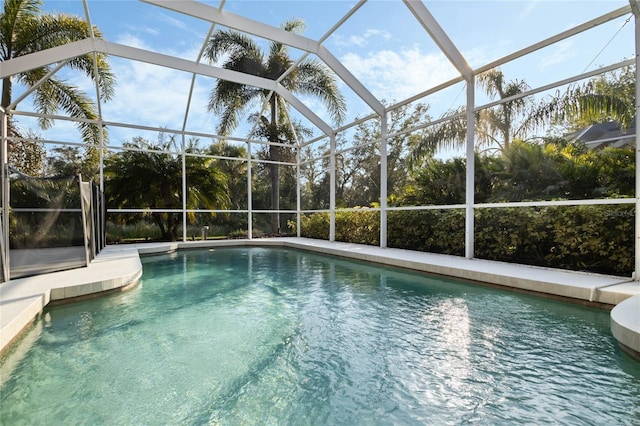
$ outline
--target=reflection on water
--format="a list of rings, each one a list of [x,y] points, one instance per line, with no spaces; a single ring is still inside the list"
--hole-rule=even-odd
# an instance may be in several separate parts
[[[455,424],[477,422],[482,424],[547,423],[593,424],[640,424],[640,365],[621,353],[609,330],[608,312],[443,279],[303,252],[258,248],[232,248],[186,252],[143,259],[144,273],[141,285],[125,293],[51,309],[1,362],[1,424],[47,424],[53,418],[61,424],[324,424]]]

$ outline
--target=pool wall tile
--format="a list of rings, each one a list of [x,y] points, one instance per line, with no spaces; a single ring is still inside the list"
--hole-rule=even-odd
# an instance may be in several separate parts
[[[51,300],[57,300],[64,299],[65,297],[65,289],[66,288],[63,287],[59,288],[55,288],[51,289],[51,293],[50,294]]]
[[[626,299],[614,307],[611,313],[611,327],[612,333],[617,340],[622,344],[622,348],[628,351],[631,355],[640,360],[640,331],[637,326],[640,321],[640,295]]]
[[[88,267],[13,280],[0,284],[0,302],[2,306],[0,314],[0,353],[8,349],[13,341],[37,318],[47,304],[51,301],[59,302],[68,299],[74,299],[99,294],[105,291],[134,285],[142,274],[142,267],[137,250],[131,247],[123,250],[117,247],[113,250],[105,249],[98,256]]]

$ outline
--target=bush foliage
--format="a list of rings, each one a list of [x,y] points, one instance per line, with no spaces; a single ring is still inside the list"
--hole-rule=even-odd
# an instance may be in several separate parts
[[[635,213],[633,205],[589,205],[492,208],[476,208],[474,220],[474,257],[499,261],[627,276],[634,270],[634,223]],[[588,150],[584,145],[560,140],[551,140],[541,144],[531,144],[516,139],[509,148],[496,155],[475,155],[475,203],[484,203],[633,197],[635,193],[635,165],[633,149],[609,147],[599,150]],[[460,256],[465,255],[465,209],[453,207],[465,203],[466,168],[464,159],[457,158],[446,160],[430,158],[410,174],[412,178],[399,194],[393,194],[388,201],[391,206],[450,206],[445,208],[395,210],[388,213],[387,226],[387,243],[389,247]],[[362,209],[336,212],[336,240],[373,245],[379,245],[379,214],[376,209]],[[329,239],[329,213],[316,213],[303,217],[301,235],[314,238]]]
[[[515,263],[626,276],[632,273],[634,265],[634,212],[631,206],[596,205],[591,206],[516,207],[496,209],[477,209],[475,216],[475,257],[485,259]],[[464,255],[465,218],[463,209],[445,210],[413,210],[388,212],[388,247],[460,256]],[[379,245],[379,211],[367,210],[361,211],[336,211],[336,240],[371,245]],[[329,239],[329,212],[303,215],[301,233],[303,237]]]

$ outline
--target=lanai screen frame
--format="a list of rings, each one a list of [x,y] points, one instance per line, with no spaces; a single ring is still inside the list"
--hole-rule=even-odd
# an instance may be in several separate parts
[[[102,127],[123,127],[177,134],[181,136],[181,152],[177,153],[182,159],[182,197],[183,241],[187,241],[186,168],[185,140],[190,136],[242,142],[247,145],[247,210],[218,210],[222,212],[246,213],[248,218],[248,237],[252,238],[252,214],[273,213],[273,210],[253,210],[251,199],[251,144],[266,142],[244,138],[235,138],[199,132],[190,132],[186,127],[196,76],[204,76],[227,80],[262,88],[283,97],[294,108],[325,134],[297,146],[297,207],[295,211],[278,211],[282,213],[295,213],[297,218],[297,236],[301,233],[300,215],[318,210],[301,210],[300,171],[300,149],[316,141],[329,138],[330,178],[330,224],[329,241],[335,241],[336,185],[336,134],[370,118],[378,118],[380,122],[380,163],[380,222],[380,247],[387,248],[387,212],[414,209],[465,209],[465,258],[474,258],[474,211],[481,208],[526,207],[614,204],[635,204],[635,221],[634,270],[640,271],[640,195],[640,172],[636,166],[635,182],[636,192],[635,198],[600,199],[475,204],[474,197],[475,112],[515,99],[509,98],[482,105],[475,105],[475,81],[477,75],[570,37],[632,12],[635,31],[635,59],[627,60],[530,90],[517,96],[524,97],[565,85],[629,65],[636,66],[636,112],[640,105],[640,88],[637,83],[640,60],[640,8],[637,0],[629,0],[629,5],[615,10],[475,69],[471,69],[463,56],[422,2],[413,0],[402,0],[405,5],[456,69],[460,76],[424,92],[390,106],[385,106],[323,46],[323,42],[356,12],[368,0],[361,0],[322,37],[318,40],[309,39],[223,10],[225,1],[217,8],[193,1],[141,0],[155,6],[207,21],[211,24],[207,39],[219,25],[285,44],[317,56],[375,112],[370,116],[334,129],[279,83],[282,78],[276,81],[240,73],[201,63],[204,50],[204,43],[196,62],[94,38],[93,32],[87,39],[0,63],[0,79],[44,65],[57,64],[54,73],[70,60],[80,55],[101,53],[162,66],[191,73],[192,81],[182,129],[155,128],[103,120],[98,86],[96,86],[98,118],[95,122]],[[387,201],[387,169],[388,113],[460,82],[466,83],[466,187],[465,204],[404,207],[388,207]],[[16,110],[17,105],[31,93],[29,89],[5,110],[0,108],[0,159],[2,167],[2,237],[0,243],[4,281],[9,280],[9,230],[8,225],[9,205],[7,150],[9,138],[6,121],[9,115],[39,117],[37,113]],[[100,149],[99,187],[104,190],[104,149],[112,149],[102,139]],[[635,164],[640,164],[640,129],[636,125]],[[127,213],[147,212],[151,210],[125,209],[108,211],[111,213]],[[54,120],[80,121],[66,116],[46,116]],[[438,119],[411,129],[407,133],[433,125]],[[83,0],[86,19],[91,24],[87,0]],[[640,274],[634,273],[633,279],[640,282]],[[197,210],[193,212],[210,212],[210,210]],[[153,209],[160,212],[174,210]]]

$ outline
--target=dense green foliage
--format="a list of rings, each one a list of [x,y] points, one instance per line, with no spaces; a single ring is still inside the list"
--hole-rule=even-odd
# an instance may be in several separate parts
[[[92,32],[96,38],[101,38],[102,34],[97,27],[90,28],[88,22],[83,18],[73,15],[43,12],[41,0],[5,0],[0,11],[0,61],[5,61],[88,38]],[[3,78],[2,85],[1,106],[6,109],[12,104],[14,85],[18,84],[26,88],[34,88],[33,97],[35,110],[42,115],[37,119],[41,128],[46,129],[52,125],[52,117],[60,110],[66,112],[69,116],[81,119],[76,124],[86,145],[85,161],[93,163],[93,167],[86,169],[94,169],[97,164],[97,146],[106,135],[103,129],[94,121],[97,117],[97,109],[95,103],[80,87],[69,84],[65,78],[52,73],[56,64],[49,64]],[[66,63],[65,67],[79,72],[96,83],[101,100],[106,101],[112,97],[115,78],[108,63],[106,54],[93,53],[74,57]],[[17,140],[9,142],[9,161],[23,172],[39,176],[38,169],[42,163],[41,159],[44,152],[38,144],[27,141]],[[13,119],[9,116],[8,131],[11,136],[34,138],[31,131],[24,134]]]
[[[141,138],[137,138],[133,142],[125,144],[125,150],[120,153],[109,155],[106,159],[105,176],[105,193],[107,197],[107,206],[119,208],[181,210],[183,201],[182,178],[182,156],[165,152],[182,152],[174,138],[162,139],[155,145]],[[185,157],[187,175],[186,196],[187,208],[191,210],[202,209],[225,209],[230,205],[226,184],[226,175],[217,169],[213,160],[202,156],[191,155]],[[182,223],[182,213],[169,211],[132,214],[128,220],[138,221],[148,217],[159,229],[163,240],[175,241],[178,234],[178,228]],[[184,151],[189,154],[195,154],[195,145],[193,141]],[[189,221],[193,221],[193,213],[187,215]]]
[[[633,269],[634,211],[631,206],[590,206],[517,207],[487,209],[477,208],[475,216],[475,257],[501,261],[623,275],[630,275]],[[539,145],[516,141],[499,156],[475,156],[475,203],[514,201],[633,197],[634,192],[634,151],[629,148],[606,148],[600,151],[590,151],[579,145],[552,141]],[[387,244],[391,247],[462,256],[465,251],[465,223],[464,208],[447,209],[390,211],[388,215]],[[457,158],[446,160],[430,159],[415,175],[413,181],[394,202],[399,205],[456,205],[465,203],[465,160]],[[379,245],[379,215],[377,210],[336,211],[336,240],[375,245]],[[329,239],[329,213],[316,213],[303,216],[301,232],[304,237]]]
[[[491,156],[475,155],[475,203],[519,201],[633,197],[635,189],[635,154],[633,149],[608,147],[598,151],[588,150],[580,143],[573,144],[555,140],[540,144],[517,141],[499,155]],[[415,172],[413,181],[395,201],[396,205],[445,205],[465,203],[465,181],[466,165],[464,159],[455,158],[447,160],[430,159],[424,162],[424,167]]]
[[[624,276],[628,276],[633,272],[634,232],[634,212],[631,206],[595,206],[516,207],[500,209],[477,209],[475,217],[475,258],[574,270],[580,270]],[[388,247],[462,256],[465,250],[464,241],[465,226],[464,209],[447,210],[395,211],[388,213]],[[368,212],[336,211],[336,240],[373,245],[379,245],[379,213],[373,210]],[[301,234],[306,237],[328,239],[329,229],[329,213],[316,213],[303,216]]]

